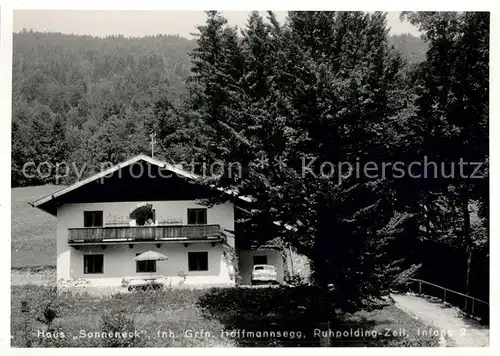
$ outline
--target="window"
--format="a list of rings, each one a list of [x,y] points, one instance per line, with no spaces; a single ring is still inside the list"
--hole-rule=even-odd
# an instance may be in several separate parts
[[[258,265],[254,267],[254,271],[262,271],[273,272],[275,271],[274,266],[267,265],[267,266]]]
[[[92,255],[84,255],[84,274],[102,274],[103,272],[103,255],[101,254],[94,254]]]
[[[267,255],[255,255],[257,256],[253,256],[253,263],[254,265],[267,264]]]
[[[136,264],[136,273],[155,273],[156,271],[156,261],[137,261]],[[140,253],[136,253],[136,257],[138,255],[140,255]]]
[[[188,256],[189,271],[208,271],[208,252],[190,252],[189,251]]]
[[[102,227],[103,225],[103,212],[101,211],[84,211],[84,227]]]
[[[207,209],[188,209],[188,224],[207,224]]]

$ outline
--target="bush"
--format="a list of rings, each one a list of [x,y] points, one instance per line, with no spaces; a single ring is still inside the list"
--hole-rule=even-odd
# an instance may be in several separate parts
[[[129,286],[130,282],[131,281],[125,278],[122,278],[121,282],[121,286],[124,288],[127,288]]]
[[[85,288],[90,286],[90,282],[87,279],[83,278],[79,278],[77,279],[67,279],[69,280],[59,279],[57,282],[57,286],[61,288],[71,288],[75,287],[80,288]]]
[[[285,281],[289,284],[293,286],[300,286],[308,284],[305,279],[305,278],[300,275],[292,275],[288,277],[289,278]]]
[[[310,346],[319,339],[313,337],[312,332],[318,325],[327,321],[337,313],[335,303],[330,292],[313,286],[304,286],[292,287],[282,286],[274,288],[214,288],[200,298],[199,304],[206,318],[216,318],[230,330],[236,329],[251,331],[289,331],[300,332],[303,337],[299,340],[292,340],[295,346]],[[274,346],[278,343],[291,340],[277,339],[270,337],[257,340],[237,340],[246,343],[245,346]],[[256,342],[256,345],[248,345]]]
[[[102,314],[101,319],[102,320],[101,329],[104,335],[100,339],[103,347],[134,347],[141,346],[142,341],[138,335],[137,337],[133,319],[126,316],[124,310],[119,310],[118,312],[106,311]],[[105,336],[107,333],[108,337]]]
[[[219,320],[227,330],[244,330],[248,333],[267,331],[269,334],[256,338],[239,337],[235,340],[242,346],[320,346],[320,337],[314,334],[316,330],[326,331],[328,323],[332,331],[350,334],[351,331],[362,330],[368,335],[373,335],[372,330],[378,337],[354,335],[338,338],[331,338],[330,345],[343,347],[364,346],[437,346],[436,338],[423,338],[415,331],[425,326],[394,306],[386,306],[381,310],[365,311],[352,314],[343,311],[342,306],[345,304],[340,297],[330,290],[308,285],[302,285],[297,287],[259,288],[213,288],[205,295],[200,297],[199,304],[207,318]],[[407,337],[403,336],[379,337],[386,332],[386,328],[397,331],[402,328],[412,333]],[[292,332],[300,337],[290,337]],[[285,331],[289,333],[288,337],[284,335]]]
[[[181,278],[179,282],[179,286],[182,286],[185,282],[187,278],[187,274],[182,270],[178,272],[178,276]]]

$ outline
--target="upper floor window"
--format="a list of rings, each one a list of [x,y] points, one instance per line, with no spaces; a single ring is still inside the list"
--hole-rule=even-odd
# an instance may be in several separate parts
[[[207,224],[207,211],[206,207],[201,209],[188,209],[188,224]]]
[[[102,227],[103,225],[103,211],[84,211],[84,227]]]

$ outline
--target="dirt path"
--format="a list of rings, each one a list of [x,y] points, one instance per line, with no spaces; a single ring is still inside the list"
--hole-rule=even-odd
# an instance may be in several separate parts
[[[446,332],[448,338],[452,340],[453,345],[448,346],[473,347],[489,346],[489,328],[479,324],[473,320],[464,318],[456,309],[446,306],[440,303],[436,303],[417,296],[396,294],[392,296],[398,307],[421,320],[431,327],[426,332],[435,332],[437,328],[442,332]]]

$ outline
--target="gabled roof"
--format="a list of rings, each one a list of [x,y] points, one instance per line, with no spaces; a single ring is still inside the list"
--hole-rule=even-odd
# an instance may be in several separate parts
[[[48,211],[41,206],[53,200],[77,189],[90,183],[107,176],[123,168],[131,165],[139,161],[143,161],[160,168],[165,169],[179,176],[188,180],[197,181],[201,180],[201,177],[168,163],[164,162],[143,154],[142,154],[118,164],[110,168],[85,179],[77,182],[52,194],[48,195],[29,204],[52,214],[52,212]],[[245,202],[249,202],[252,200],[247,197],[237,197]],[[235,193],[223,190],[224,192],[233,196],[237,196]]]

